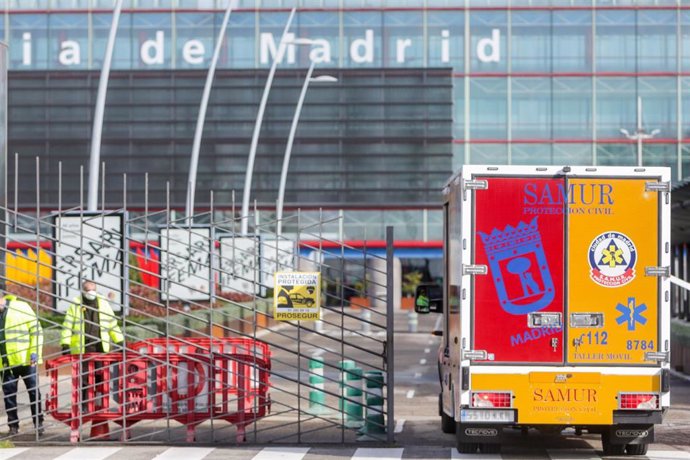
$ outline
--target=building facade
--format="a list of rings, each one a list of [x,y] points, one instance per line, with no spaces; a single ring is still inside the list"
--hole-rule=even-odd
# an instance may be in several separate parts
[[[221,55],[201,152],[197,202],[204,206],[209,189],[222,193],[217,205],[229,207],[231,190],[241,194],[253,124],[264,82],[292,7],[298,8],[290,30],[291,37],[313,39],[312,46],[288,45],[266,112],[251,198],[269,214],[274,206],[285,140],[306,68],[315,61],[317,72],[338,76],[337,84],[310,88],[296,140],[286,194],[286,207],[344,215],[343,239],[382,238],[385,225],[393,223],[399,239],[430,240],[442,238],[438,197],[445,178],[463,164],[519,164],[630,165],[670,166],[676,182],[690,176],[690,2],[686,0],[291,0],[241,0],[231,16]],[[202,87],[224,12],[226,0],[126,0],[118,31],[105,119],[102,158],[114,173],[151,171],[153,203],[160,205],[166,181],[171,181],[175,206],[183,208],[192,138]],[[68,161],[74,179],[78,164],[87,165],[95,90],[112,16],[112,0],[7,0],[0,14],[0,35],[9,45],[10,89],[9,149],[21,158],[38,156],[50,163]],[[20,184],[30,182],[34,162],[20,160]],[[143,203],[142,188],[132,190],[131,203]],[[49,203],[55,183],[43,185]],[[640,114],[644,140],[638,143]],[[68,198],[76,201],[78,188]]]

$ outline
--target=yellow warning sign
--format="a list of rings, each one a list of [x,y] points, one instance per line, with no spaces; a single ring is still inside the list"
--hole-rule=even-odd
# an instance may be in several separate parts
[[[290,320],[298,320],[315,321],[320,319],[320,272],[277,272],[274,276],[275,281],[274,296],[274,319],[283,321]]]

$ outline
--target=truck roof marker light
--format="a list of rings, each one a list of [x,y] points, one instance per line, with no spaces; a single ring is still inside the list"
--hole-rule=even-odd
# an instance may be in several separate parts
[[[654,410],[659,409],[659,398],[658,394],[652,393],[620,393],[618,398],[619,400],[619,408],[626,410]]]
[[[511,392],[506,392],[488,391],[486,392],[473,392],[471,400],[472,402],[472,407],[485,408],[508,408],[512,407],[512,396]]]
[[[585,171],[590,172],[596,172],[597,170],[597,168],[589,167],[591,168],[585,168]]]

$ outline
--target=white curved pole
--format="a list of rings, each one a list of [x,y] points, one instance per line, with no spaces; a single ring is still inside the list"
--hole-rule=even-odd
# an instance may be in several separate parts
[[[284,198],[288,169],[291,155],[291,152],[297,127],[303,104],[315,65],[315,61],[312,61],[306,75],[301,91],[293,118],[284,155],[283,163],[281,173],[276,213],[277,225],[277,236],[280,237],[282,233],[282,222]]]
[[[195,200],[195,192],[200,146],[211,89],[226,29],[232,10],[235,6],[237,0],[229,0],[226,9],[222,24],[214,50],[214,52],[207,75],[199,110],[193,143],[188,180],[188,188],[186,198],[186,211],[185,215],[187,219],[193,219]]]
[[[254,163],[258,142],[258,138],[262,123],[268,97],[272,84],[277,64],[282,60],[286,47],[287,34],[295,13],[296,8],[293,8],[290,14],[282,35],[275,58],[272,63],[267,79],[260,103],[259,109],[256,120],[250,148],[242,200],[241,219],[241,234],[246,236],[248,229],[248,219],[250,194]]]
[[[121,0],[116,0],[103,65],[100,76],[92,132],[92,137],[89,166],[89,179],[87,208],[90,212],[97,210],[97,206],[99,175],[100,152],[105,102],[115,40],[123,1]]]

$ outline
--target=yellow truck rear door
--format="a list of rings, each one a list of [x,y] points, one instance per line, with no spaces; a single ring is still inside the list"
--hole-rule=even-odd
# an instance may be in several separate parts
[[[599,177],[595,178],[568,178],[566,183],[568,200],[566,217],[567,263],[568,270],[566,287],[567,335],[566,360],[568,364],[583,364],[656,365],[655,361],[645,361],[645,352],[659,351],[659,279],[655,276],[645,276],[645,268],[659,266],[661,257],[659,242],[660,216],[659,192],[645,190],[648,178],[625,178],[613,179]]]

